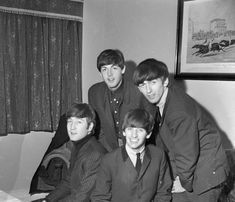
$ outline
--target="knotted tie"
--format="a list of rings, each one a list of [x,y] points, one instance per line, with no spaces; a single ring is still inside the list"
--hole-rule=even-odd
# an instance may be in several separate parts
[[[137,155],[136,167],[135,167],[138,174],[139,174],[141,167],[141,163],[142,165],[140,157],[140,153],[135,154]]]

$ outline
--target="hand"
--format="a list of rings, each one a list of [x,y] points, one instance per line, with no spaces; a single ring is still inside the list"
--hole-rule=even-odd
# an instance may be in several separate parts
[[[172,192],[173,193],[181,193],[186,191],[182,186],[180,181],[179,176],[177,176],[174,181],[173,183]]]

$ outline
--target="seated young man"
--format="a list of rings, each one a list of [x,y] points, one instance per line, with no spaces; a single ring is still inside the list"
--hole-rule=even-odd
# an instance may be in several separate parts
[[[73,104],[66,114],[67,122],[67,129],[70,140],[72,143],[72,150],[71,154],[70,163],[69,173],[67,177],[51,192],[43,199],[38,200],[36,201],[57,202],[74,202],[72,201],[81,202],[90,201],[90,195],[94,187],[96,178],[96,174],[99,167],[101,158],[107,152],[104,148],[96,139],[93,135],[93,130],[95,126],[95,113],[89,104],[81,103],[79,104]]]
[[[171,194],[172,182],[167,161],[164,152],[158,148],[152,145],[145,146],[146,139],[150,137],[154,125],[153,117],[148,112],[143,109],[135,109],[130,111],[125,115],[122,127],[126,141],[125,145],[105,155],[101,163],[99,171],[97,175],[96,185],[91,197],[92,202],[110,201],[115,202],[134,202],[138,201],[145,202],[171,202]]]

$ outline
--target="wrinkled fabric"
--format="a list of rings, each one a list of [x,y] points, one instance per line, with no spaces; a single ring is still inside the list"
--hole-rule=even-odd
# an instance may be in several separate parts
[[[0,115],[0,135],[6,135],[10,133],[27,133],[31,131],[55,131],[60,117],[74,101],[81,101],[81,44],[82,26],[81,22],[44,18],[31,16],[0,12],[0,104],[1,108]]]

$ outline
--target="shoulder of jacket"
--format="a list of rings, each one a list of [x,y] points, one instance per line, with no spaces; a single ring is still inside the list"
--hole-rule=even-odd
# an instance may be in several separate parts
[[[104,149],[100,146],[96,140],[92,140],[92,139],[88,141],[79,151],[79,152],[85,161],[89,159],[99,158],[103,156],[106,152],[105,149]]]
[[[137,86],[133,85],[135,84],[130,81],[126,80],[125,81],[125,85],[124,83],[125,87],[125,92],[126,96],[130,96],[133,95],[135,99],[138,97],[142,96],[142,95]]]
[[[121,150],[122,149],[118,148],[114,150],[105,154],[104,157],[105,161],[108,161],[106,160],[116,162],[116,160],[117,156],[121,155]]]
[[[92,85],[89,89],[90,90],[88,91],[93,90],[106,87],[106,86],[105,82],[101,81],[103,82],[99,82]]]
[[[148,145],[147,147],[149,150],[151,155],[156,156],[160,156],[164,155],[165,151],[164,153],[163,149],[157,146],[153,145]]]

